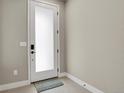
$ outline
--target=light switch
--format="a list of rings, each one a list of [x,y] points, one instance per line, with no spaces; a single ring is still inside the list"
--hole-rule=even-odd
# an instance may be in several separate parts
[[[18,70],[16,68],[13,72],[13,75],[16,76],[18,75]]]
[[[20,46],[23,47],[27,46],[27,43],[25,42],[20,42]]]

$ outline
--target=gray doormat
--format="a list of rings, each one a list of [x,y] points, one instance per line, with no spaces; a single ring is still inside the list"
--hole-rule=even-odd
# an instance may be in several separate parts
[[[42,92],[43,91],[44,91],[58,87],[64,85],[64,83],[60,80],[57,78],[53,78],[51,79],[50,79],[42,81],[35,82],[34,85],[35,86],[38,93]]]

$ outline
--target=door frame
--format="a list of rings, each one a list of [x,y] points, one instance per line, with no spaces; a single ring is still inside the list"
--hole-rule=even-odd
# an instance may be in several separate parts
[[[58,27],[57,25],[58,30],[57,43],[57,48],[59,51],[57,55],[57,67],[58,71],[57,72],[57,76],[61,75],[60,74],[60,31],[59,27],[60,29],[59,22],[59,5],[57,4],[52,3],[47,1],[41,0],[29,0],[27,1],[28,3],[27,11],[28,13],[27,12],[28,17],[27,15],[28,26],[27,31],[28,29],[28,45],[27,43],[28,47],[27,45],[28,57],[28,80],[30,84],[31,82],[31,58],[30,49],[31,41],[30,37],[31,39],[30,35],[31,31],[31,26],[30,28],[31,24],[31,18],[30,20],[31,16],[30,15],[31,1],[33,1],[45,4],[51,5],[57,7],[58,13],[58,19],[57,17],[58,21]]]

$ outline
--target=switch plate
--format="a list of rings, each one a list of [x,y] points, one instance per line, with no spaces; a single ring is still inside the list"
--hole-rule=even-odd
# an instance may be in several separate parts
[[[18,75],[18,70],[16,68],[13,72],[13,75],[16,76]]]
[[[27,43],[25,42],[20,42],[20,46],[23,47],[27,46]]]

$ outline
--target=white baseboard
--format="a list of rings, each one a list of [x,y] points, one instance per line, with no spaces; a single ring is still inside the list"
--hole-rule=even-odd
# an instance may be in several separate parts
[[[67,75],[65,76],[72,80],[76,83],[80,85],[82,87],[93,93],[105,93],[100,90],[96,88],[89,84],[88,84],[85,82],[70,74],[66,73],[65,75]]]
[[[64,73],[59,73],[58,77],[61,77],[59,78],[64,77],[66,76],[66,72],[62,72]]]
[[[0,85],[0,91],[8,90],[11,89],[20,87],[25,86],[30,84],[29,80],[25,80],[27,81],[21,81],[13,83]]]

